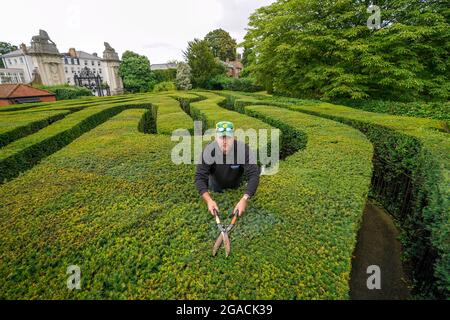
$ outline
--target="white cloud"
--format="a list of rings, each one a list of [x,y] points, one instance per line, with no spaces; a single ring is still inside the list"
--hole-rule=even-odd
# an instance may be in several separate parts
[[[103,42],[109,42],[121,55],[126,49],[147,55],[152,63],[160,63],[175,59],[182,60],[182,51],[190,40],[203,37],[210,31],[217,28],[222,28],[228,31],[240,42],[243,38],[249,15],[258,7],[274,2],[274,0],[154,0],[150,1],[132,0],[80,0],[66,4],[60,1],[44,0],[25,0],[18,2],[10,2],[2,12],[2,25],[9,28],[2,28],[0,40],[18,45],[23,42],[28,45],[32,36],[37,35],[40,28],[46,30],[61,52],[66,51],[71,47],[88,52],[103,52]]]

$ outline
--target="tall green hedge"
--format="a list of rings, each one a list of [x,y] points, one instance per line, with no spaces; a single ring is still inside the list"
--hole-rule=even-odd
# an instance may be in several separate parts
[[[286,103],[275,98],[264,99],[264,103],[334,120],[353,126],[365,134],[375,146],[375,156],[373,161],[375,175],[381,177],[385,187],[381,193],[370,192],[380,202],[397,218],[402,229],[402,239],[405,249],[405,257],[410,265],[414,282],[416,296],[445,298],[450,291],[450,220],[449,201],[450,197],[449,168],[450,142],[446,133],[442,132],[442,125],[439,121],[426,119],[392,116],[362,111],[347,107],[323,103],[309,103],[305,101],[299,101],[298,106],[294,103]],[[258,104],[258,99],[246,97],[239,99],[228,98],[238,109],[250,105]],[[410,199],[407,199],[407,208],[402,207],[407,189],[411,190]]]

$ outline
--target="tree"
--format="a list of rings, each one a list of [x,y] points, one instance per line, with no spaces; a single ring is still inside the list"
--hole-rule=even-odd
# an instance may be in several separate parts
[[[207,88],[209,80],[220,74],[225,73],[225,69],[223,65],[215,58],[211,49],[205,40],[200,40],[196,39],[188,43],[188,49],[183,53],[191,69],[191,81],[194,87],[198,87]]]
[[[146,56],[140,55],[131,51],[126,51],[123,55],[121,64],[119,68],[119,73],[123,80],[125,90],[132,93],[139,92],[147,92],[152,91],[156,81],[155,77],[151,70],[150,65],[150,61]]]
[[[177,64],[176,84],[178,89],[181,90],[188,90],[192,89],[191,78],[191,69],[190,67],[187,63],[181,62]]]
[[[206,36],[204,40],[208,43],[208,45],[211,49],[215,57],[221,59],[219,60],[225,61],[228,59],[232,61],[236,60],[236,51],[237,45],[236,40],[231,37],[229,33],[222,29],[216,29],[216,30],[209,32]]]
[[[443,1],[380,0],[375,3],[381,8],[381,29],[368,29],[367,22],[372,13],[366,12],[372,1],[348,0],[333,1],[319,0],[279,0],[271,5],[257,10],[250,19],[248,32],[245,37],[244,45],[246,49],[247,71],[268,89],[284,95],[328,99],[358,99],[371,98],[388,100],[449,99],[449,77],[450,63],[448,57],[450,50],[450,41],[449,12]]]
[[[13,51],[18,50],[18,47],[9,43],[5,42],[0,42],[0,55],[3,55],[9,53]],[[0,61],[0,68],[4,68],[7,67],[3,64],[3,60],[1,58]]]

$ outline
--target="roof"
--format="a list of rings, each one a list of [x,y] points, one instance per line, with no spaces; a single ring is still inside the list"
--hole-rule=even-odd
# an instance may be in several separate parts
[[[97,56],[95,56],[86,52],[77,50],[76,53],[76,57],[80,59],[97,60],[102,60],[101,57]],[[69,58],[71,58],[72,57],[68,54],[70,53],[64,53],[64,57]]]
[[[85,59],[97,60],[101,60],[101,58],[97,56],[95,56],[92,54],[86,53],[88,52],[81,51],[77,51],[77,54],[78,58]]]
[[[152,64],[151,66],[151,70],[153,71],[157,70],[161,70],[176,69],[177,68],[177,64],[175,63],[165,63],[163,64]]]
[[[45,90],[35,88],[28,85],[20,84],[0,84],[0,99],[28,97],[39,96],[55,96],[55,94]]]
[[[24,54],[22,50],[23,49],[20,49],[13,51],[9,53],[2,55],[0,55],[0,57],[5,58],[15,57],[24,55]]]

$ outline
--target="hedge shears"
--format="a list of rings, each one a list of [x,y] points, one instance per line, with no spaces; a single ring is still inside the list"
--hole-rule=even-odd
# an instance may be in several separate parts
[[[218,228],[220,232],[220,233],[217,239],[213,248],[213,256],[215,256],[220,247],[223,241],[225,247],[226,257],[228,257],[231,251],[231,243],[229,238],[229,234],[233,229],[234,228],[236,223],[239,216],[239,210],[237,210],[229,216],[232,217],[231,223],[227,226],[223,225],[220,220],[218,211],[214,208],[214,214]]]

